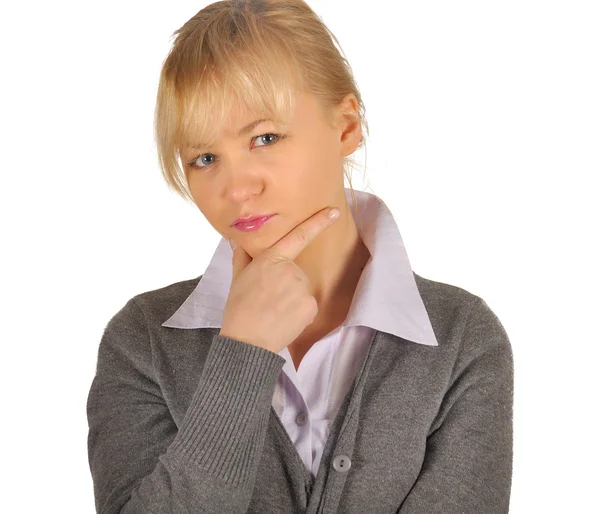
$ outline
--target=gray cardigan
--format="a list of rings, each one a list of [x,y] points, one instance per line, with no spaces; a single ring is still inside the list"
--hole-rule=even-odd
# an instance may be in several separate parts
[[[273,352],[218,335],[218,328],[184,330],[160,326],[195,289],[202,276],[134,296],[109,320],[100,342],[96,373],[88,396],[88,452],[98,513],[156,513],[356,513],[491,514],[508,512],[512,470],[513,359],[508,334],[484,300],[461,288],[427,279],[413,274],[440,346],[419,345],[378,330],[332,425],[315,481],[311,477],[271,404],[275,385],[285,359]]]

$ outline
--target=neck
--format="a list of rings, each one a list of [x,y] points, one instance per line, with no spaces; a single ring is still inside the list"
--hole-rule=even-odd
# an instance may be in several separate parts
[[[341,323],[345,318],[351,303],[358,282],[370,255],[359,234],[343,190],[343,200],[335,205],[341,209],[341,216],[335,223],[314,239],[294,261],[305,273],[309,281],[309,291],[316,299],[319,309],[319,313],[314,323],[318,325],[321,321],[326,325],[328,320],[337,320]]]

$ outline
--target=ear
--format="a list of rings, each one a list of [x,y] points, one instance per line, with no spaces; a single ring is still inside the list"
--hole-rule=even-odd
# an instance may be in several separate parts
[[[353,93],[349,93],[339,105],[337,115],[337,122],[341,137],[341,150],[344,157],[353,153],[359,145],[362,135],[362,130],[357,99]]]

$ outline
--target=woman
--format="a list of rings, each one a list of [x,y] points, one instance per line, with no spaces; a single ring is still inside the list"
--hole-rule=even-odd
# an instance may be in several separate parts
[[[203,276],[133,296],[106,326],[99,348],[97,369],[88,398],[88,450],[98,513],[191,512],[248,513],[508,513],[512,465],[512,411],[513,363],[509,340],[502,324],[482,299],[460,288],[420,277],[412,271],[392,214],[377,196],[343,187],[350,155],[363,144],[364,105],[348,64],[336,48],[337,40],[302,0],[220,1],[204,8],[180,28],[161,73],[156,108],[156,137],[162,170],[169,185],[196,205],[223,238]],[[340,211],[337,220],[327,217],[333,207]]]

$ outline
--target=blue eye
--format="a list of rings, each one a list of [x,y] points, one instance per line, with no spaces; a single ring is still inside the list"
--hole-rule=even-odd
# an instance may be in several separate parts
[[[191,168],[206,168],[210,166],[215,162],[214,158],[214,154],[209,153],[205,153],[198,156],[194,158],[191,162],[187,163],[187,166]],[[254,136],[253,140],[265,138],[269,136],[275,136],[271,140],[267,141],[266,144],[258,145],[258,147],[265,146],[272,146],[276,142],[284,138],[283,134],[271,133],[266,133],[255,137]],[[213,160],[207,163],[203,160],[204,165],[198,165],[197,161],[202,159],[206,156],[212,156]]]

